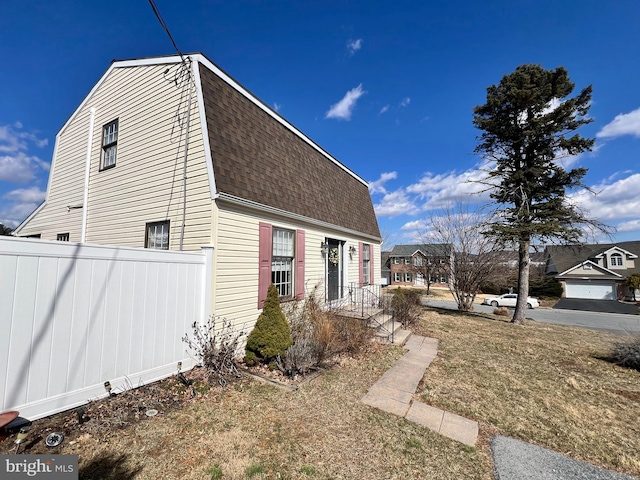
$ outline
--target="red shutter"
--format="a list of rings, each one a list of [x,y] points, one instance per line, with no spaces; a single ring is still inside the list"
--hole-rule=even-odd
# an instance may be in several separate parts
[[[362,286],[364,282],[363,267],[363,243],[359,241],[359,255],[358,259],[359,267],[359,284]]]
[[[376,284],[374,274],[375,270],[374,265],[375,267],[374,261],[374,248],[373,244],[369,244],[370,268],[370,273],[369,282],[372,286]],[[379,258],[380,257],[375,257],[375,258]]]
[[[295,295],[298,300],[304,299],[305,293],[305,230],[297,230],[296,235],[296,256],[295,260],[296,264],[295,279]]]
[[[258,308],[262,308],[264,304],[271,281],[272,249],[272,228],[271,224],[260,222],[259,225],[259,267],[258,300]]]

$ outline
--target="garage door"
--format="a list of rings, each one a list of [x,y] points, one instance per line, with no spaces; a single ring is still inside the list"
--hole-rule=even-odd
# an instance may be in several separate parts
[[[615,284],[608,282],[570,283],[566,282],[566,297],[569,298],[594,299],[616,300],[615,289]]]

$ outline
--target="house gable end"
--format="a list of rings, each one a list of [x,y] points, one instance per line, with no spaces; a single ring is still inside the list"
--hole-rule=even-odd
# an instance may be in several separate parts
[[[577,272],[577,270],[581,270],[592,269],[602,275],[602,274],[620,278],[623,276],[608,269],[590,260],[586,260],[557,275],[556,278],[560,279],[567,276],[574,274],[580,274],[584,276],[584,272]]]

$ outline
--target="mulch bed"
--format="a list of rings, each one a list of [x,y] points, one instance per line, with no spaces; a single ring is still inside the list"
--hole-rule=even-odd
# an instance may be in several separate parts
[[[199,395],[205,393],[213,388],[223,388],[216,382],[210,383],[204,369],[197,367],[183,374],[192,384],[187,386],[175,375],[157,382],[136,387],[130,383],[112,389],[112,396],[92,400],[83,406],[46,417],[32,422],[27,439],[19,448],[19,453],[32,454],[57,454],[61,447],[46,447],[45,438],[52,433],[61,433],[64,437],[63,444],[73,445],[94,437],[99,438],[106,437],[118,430],[139,422],[148,421],[157,416],[162,416],[187,404]],[[292,391],[321,374],[322,370],[314,371],[307,375],[294,378],[287,377],[278,370],[273,371],[262,365],[251,367],[239,365],[240,377],[228,379],[230,383],[244,376],[249,376]],[[0,442],[0,454],[13,454],[16,450],[16,431],[11,431],[9,436]]]

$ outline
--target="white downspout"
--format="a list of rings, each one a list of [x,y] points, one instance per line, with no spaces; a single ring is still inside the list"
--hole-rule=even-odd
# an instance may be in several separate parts
[[[89,180],[92,145],[92,141],[94,126],[94,122],[96,109],[93,106],[90,110],[90,116],[89,127],[85,165],[84,195],[83,200],[82,226],[81,235],[81,243],[85,243],[86,239],[87,214],[88,206],[88,198]]]

